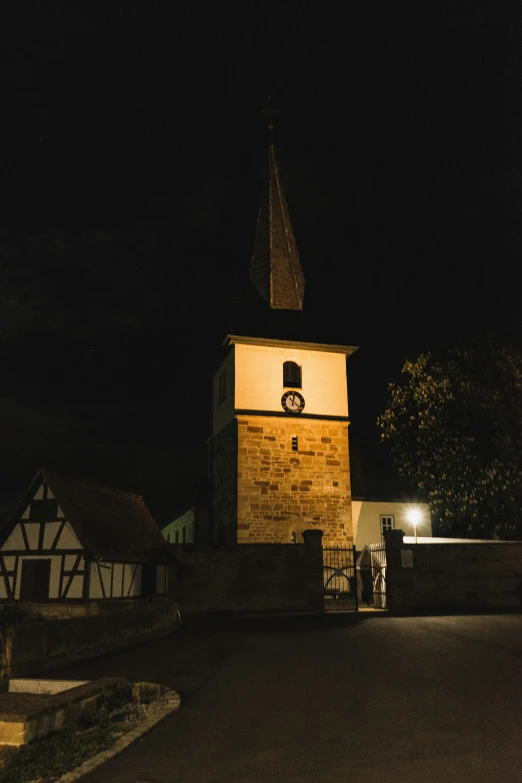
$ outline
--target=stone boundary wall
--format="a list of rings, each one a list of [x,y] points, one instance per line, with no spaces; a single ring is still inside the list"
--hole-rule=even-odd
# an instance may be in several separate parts
[[[6,690],[9,677],[23,676],[27,674],[36,674],[53,666],[93,657],[103,653],[119,649],[134,643],[168,633],[178,626],[176,607],[166,602],[160,603],[136,603],[133,612],[112,613],[73,618],[33,622],[12,626],[4,631],[0,640],[0,690]]]
[[[178,603],[182,616],[185,611],[322,611],[323,607],[323,591],[321,531],[313,530],[303,532],[305,544],[244,544],[225,550],[198,550],[189,547],[173,546],[172,550],[177,560],[169,569],[169,597]]]
[[[402,531],[391,531],[386,540],[387,570],[386,576],[388,603],[390,610],[427,609],[522,609],[522,542],[485,541],[480,543],[465,543],[403,544]],[[405,550],[410,550],[413,567],[403,567],[401,553]]]

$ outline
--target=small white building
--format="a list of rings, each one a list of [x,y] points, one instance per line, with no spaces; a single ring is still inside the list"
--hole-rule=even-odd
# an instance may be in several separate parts
[[[195,508],[189,508],[178,516],[161,529],[161,532],[167,542],[174,544],[192,544],[195,540]]]
[[[141,497],[59,475],[47,470],[39,470],[13,517],[0,531],[0,602],[61,603],[120,600],[167,593],[167,564],[170,558],[165,541]]]
[[[361,551],[366,546],[382,542],[384,531],[392,529],[400,529],[413,535],[416,527],[418,536],[427,537],[432,536],[432,528],[429,504],[424,502],[400,500],[381,500],[364,497],[352,497],[352,514],[354,541],[357,551]]]
[[[204,546],[210,541],[209,520],[209,505],[204,500],[200,500],[199,493],[195,500],[186,502],[179,505],[171,520],[167,524],[161,528],[161,533],[168,544],[194,544],[200,546]]]

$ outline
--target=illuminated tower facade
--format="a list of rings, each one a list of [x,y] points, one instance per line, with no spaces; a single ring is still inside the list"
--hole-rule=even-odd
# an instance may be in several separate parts
[[[348,404],[346,358],[357,349],[352,346],[330,344],[303,339],[302,323],[305,282],[271,137],[268,155],[268,174],[260,208],[250,274],[249,326],[228,334],[224,343],[225,355],[214,376],[211,443],[212,515],[213,536],[216,543],[302,543],[302,530],[316,528],[324,532],[323,543],[328,546],[344,546],[353,544],[348,440]]]

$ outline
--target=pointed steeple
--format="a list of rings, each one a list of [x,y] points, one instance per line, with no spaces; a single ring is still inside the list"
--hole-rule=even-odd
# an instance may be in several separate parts
[[[273,121],[273,109],[269,109],[264,112],[268,117],[269,139],[268,162],[268,177],[261,200],[250,272],[250,279],[254,287],[272,310],[303,310],[305,282],[278,167],[272,137]]]

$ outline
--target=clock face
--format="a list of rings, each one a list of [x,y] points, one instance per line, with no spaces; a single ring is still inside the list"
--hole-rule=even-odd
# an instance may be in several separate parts
[[[304,398],[298,391],[289,391],[282,395],[281,402],[282,406],[285,411],[291,413],[300,413],[304,410],[305,402]]]

